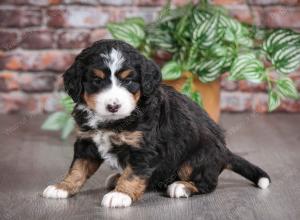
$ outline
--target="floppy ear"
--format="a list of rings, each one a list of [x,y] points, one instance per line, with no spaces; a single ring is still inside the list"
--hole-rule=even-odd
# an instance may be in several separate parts
[[[146,59],[145,58],[145,62],[142,63],[141,70],[141,82],[143,95],[148,96],[150,95],[158,88],[162,78],[162,75],[159,66],[154,63],[153,61]]]
[[[83,89],[82,82],[83,72],[83,68],[81,64],[77,61],[75,61],[72,65],[72,66],[68,68],[66,72],[63,74],[63,78],[65,90],[67,93],[74,101],[76,103],[80,101],[81,95]]]

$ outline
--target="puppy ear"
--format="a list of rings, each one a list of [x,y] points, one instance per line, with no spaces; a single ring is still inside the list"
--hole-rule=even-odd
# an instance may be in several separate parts
[[[162,78],[162,75],[159,66],[152,61],[147,59],[146,58],[141,67],[141,82],[143,95],[148,96],[151,94],[158,88]]]
[[[76,103],[80,101],[81,95],[83,89],[82,82],[83,72],[82,65],[77,61],[75,61],[67,70],[63,75],[63,78],[65,90],[67,93],[74,101]]]

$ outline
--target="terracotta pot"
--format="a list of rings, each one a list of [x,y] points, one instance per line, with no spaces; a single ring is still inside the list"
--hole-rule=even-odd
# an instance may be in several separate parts
[[[198,91],[201,95],[204,107],[204,108],[210,116],[215,122],[219,122],[220,116],[220,81],[219,79],[210,83],[202,83],[197,77],[193,75],[193,91]],[[189,72],[185,72],[180,79],[176,80],[165,80],[164,83],[171,86],[180,92],[182,87],[188,77],[189,78],[193,74]]]

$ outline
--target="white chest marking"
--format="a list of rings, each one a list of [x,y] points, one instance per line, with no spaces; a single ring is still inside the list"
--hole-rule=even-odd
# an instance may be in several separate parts
[[[112,148],[112,146],[110,140],[110,136],[114,134],[113,132],[105,131],[99,131],[93,138],[93,140],[96,144],[98,148],[98,150],[102,158],[114,169],[122,170],[122,169],[116,156],[116,155],[109,153],[109,152]]]

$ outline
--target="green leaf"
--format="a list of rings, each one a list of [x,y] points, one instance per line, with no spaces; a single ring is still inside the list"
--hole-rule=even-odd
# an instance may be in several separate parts
[[[231,68],[230,73],[229,79],[232,80],[246,80],[251,81],[255,83],[261,82],[263,80],[265,71],[263,63],[255,57],[255,55],[250,53],[250,54],[239,55],[235,60]]]
[[[280,30],[276,30],[270,34],[268,38],[264,41],[263,45],[263,49],[267,52],[270,57],[273,56],[273,55],[275,52],[283,47],[290,45],[292,46],[300,43],[300,34],[291,30],[283,29],[278,29]]]
[[[174,61],[169,61],[171,62],[166,63],[162,69],[162,76],[164,80],[173,80],[177,79],[181,77],[182,71],[181,65]]]
[[[201,94],[200,96],[199,92],[195,91],[192,90],[193,82],[193,78],[191,77],[189,77],[185,82],[182,87],[181,90],[181,92],[195,102],[201,107],[203,106],[202,100],[201,98]]]
[[[197,42],[201,47],[208,47],[212,45],[218,41],[219,39],[218,34],[218,30],[219,16],[220,15],[216,14],[209,19],[205,21],[201,24],[196,27],[193,32],[193,42]]]
[[[140,26],[142,28],[146,27],[145,26],[145,22],[143,18],[139,17],[129,17],[131,18],[127,18],[124,22],[128,24],[136,24]]]
[[[185,82],[182,87],[181,90],[182,93],[187,96],[190,97],[192,96],[192,88],[193,78],[191,77],[189,77]]]
[[[293,72],[299,68],[300,66],[300,45],[288,45],[286,46],[281,48],[274,52],[274,53],[271,57],[271,59],[272,63],[279,72],[286,74]]]
[[[205,83],[211,82],[217,79],[222,73],[222,69],[225,63],[226,59],[225,57],[221,57],[216,59],[205,60],[196,65],[195,70],[198,76],[199,76],[199,80]]]
[[[280,79],[276,81],[276,87],[278,91],[282,96],[290,98],[297,99],[299,98],[299,95],[296,87],[294,83],[290,78],[286,77],[282,78],[280,78]]]
[[[71,133],[74,129],[75,127],[75,123],[74,119],[70,116],[69,117],[64,125],[62,129],[61,137],[63,140],[67,138]]]
[[[61,103],[63,107],[66,111],[66,112],[70,114],[73,110],[75,104],[70,96],[67,95],[63,97],[62,96]]]
[[[130,23],[129,22],[115,23],[111,23],[107,25],[107,27],[110,32],[115,39],[123,40],[124,41],[130,44],[134,47],[137,48],[141,45],[144,40],[145,36],[145,32],[143,28],[135,21]]]
[[[270,89],[268,96],[269,94],[268,99],[268,103],[269,111],[272,111],[276,109],[280,104],[280,96],[275,91],[271,90]]]
[[[200,93],[195,91],[195,92],[192,93],[192,100],[197,103],[200,107],[203,107],[203,104]]]
[[[46,130],[50,130],[55,131],[62,129],[65,123],[68,119],[71,116],[65,112],[56,112],[52,114],[51,114],[42,125],[42,129]]]

